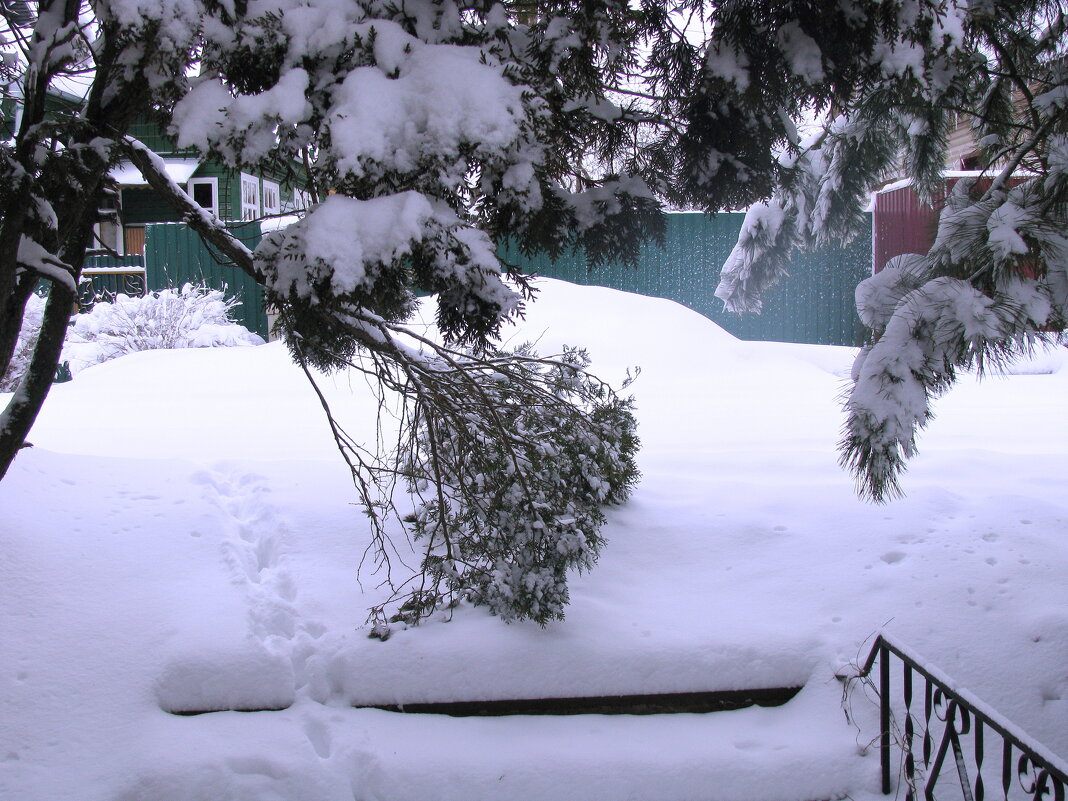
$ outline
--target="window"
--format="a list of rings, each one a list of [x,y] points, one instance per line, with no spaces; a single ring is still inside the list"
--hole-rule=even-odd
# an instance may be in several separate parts
[[[259,178],[245,173],[241,173],[240,178],[241,206],[241,219],[245,221],[254,220],[260,218],[259,190]]]
[[[194,178],[189,181],[187,186],[189,194],[196,203],[213,214],[219,217],[218,190],[218,178]]]
[[[304,190],[298,189],[294,189],[292,195],[292,200],[286,203],[286,211],[300,211],[305,210],[310,206],[308,193]]]
[[[263,216],[273,215],[281,214],[281,205],[279,184],[264,179],[262,183],[262,194]]]

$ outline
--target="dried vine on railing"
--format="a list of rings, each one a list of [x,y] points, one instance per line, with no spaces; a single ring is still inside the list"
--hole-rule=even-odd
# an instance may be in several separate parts
[[[880,702],[880,745],[882,792],[888,795],[892,790],[892,753],[895,746],[900,749],[899,780],[907,801],[959,798],[972,801],[996,798],[1005,801],[1065,801],[1068,773],[1064,765],[1014,726],[929,667],[923,666],[918,658],[880,635],[857,673],[848,680],[867,680],[876,661],[880,662],[877,692]],[[955,775],[956,785],[941,791]]]

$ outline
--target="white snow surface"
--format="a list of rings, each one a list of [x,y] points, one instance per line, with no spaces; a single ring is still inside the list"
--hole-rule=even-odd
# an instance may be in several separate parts
[[[846,348],[741,342],[677,303],[541,279],[541,291],[512,340],[537,339],[543,354],[569,343],[589,347],[597,372],[616,383],[635,364],[643,480],[628,503],[610,510],[603,558],[591,573],[574,577],[567,620],[547,627],[503,623],[473,608],[375,642],[362,626],[368,605],[382,598],[381,575],[356,573],[369,536],[312,389],[278,342],[258,347],[142,352],[93,367],[53,390],[24,450],[0,486],[0,799],[174,801],[389,799],[713,799],[756,801],[877,797],[878,761],[864,747],[876,733],[874,706],[854,695],[859,731],[845,722],[835,672],[862,656],[880,628],[921,654],[1062,757],[1068,756],[1068,489],[1064,351],[1046,353],[1002,378],[966,379],[942,400],[904,482],[907,498],[879,507],[858,500],[834,450],[843,417],[837,403],[856,351]],[[804,690],[784,707],[702,715],[461,718],[396,714],[352,705],[798,686]],[[370,435],[375,416],[363,377],[343,374],[322,381],[349,431]],[[176,716],[186,709],[278,709]],[[393,578],[408,577],[398,558]]]

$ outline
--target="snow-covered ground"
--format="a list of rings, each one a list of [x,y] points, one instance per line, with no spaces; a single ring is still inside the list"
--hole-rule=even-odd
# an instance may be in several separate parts
[[[602,799],[762,801],[875,796],[878,760],[862,748],[875,735],[870,705],[853,700],[862,732],[846,724],[835,672],[862,654],[880,628],[925,656],[1060,755],[1068,757],[1068,424],[1068,377],[1063,350],[1035,358],[1018,375],[966,380],[945,398],[904,481],[908,497],[881,507],[861,502],[836,462],[840,393],[853,356],[851,349],[741,342],[676,303],[545,280],[516,339],[539,339],[542,353],[566,343],[588,346],[598,373],[617,382],[635,364],[643,481],[628,504],[610,511],[605,553],[595,571],[574,578],[567,621],[547,627],[503,623],[471,608],[379,642],[361,628],[369,605],[382,597],[381,577],[357,571],[368,537],[345,466],[337,456],[315,396],[282,346],[142,352],[91,368],[54,390],[31,437],[0,490],[0,799],[104,801]],[[707,715],[452,719],[351,708],[363,704],[773,687],[806,685],[787,706]],[[370,431],[374,416],[361,378],[336,375],[325,383],[350,427]],[[285,708],[280,711],[176,716],[165,711],[209,707]]]

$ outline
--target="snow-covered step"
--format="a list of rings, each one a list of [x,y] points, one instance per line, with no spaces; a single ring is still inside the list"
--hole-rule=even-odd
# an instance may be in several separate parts
[[[188,775],[209,777],[218,798],[261,798],[246,793],[271,791],[262,797],[319,801],[350,798],[368,801],[830,801],[847,797],[872,801],[878,797],[878,754],[862,755],[855,730],[847,724],[841,708],[841,686],[834,681],[812,683],[785,705],[703,714],[455,717],[324,706],[304,698],[281,712],[233,713],[168,718],[166,744],[174,750],[160,754],[155,767],[141,788],[163,793],[153,801],[177,799],[168,788],[182,786]]]

